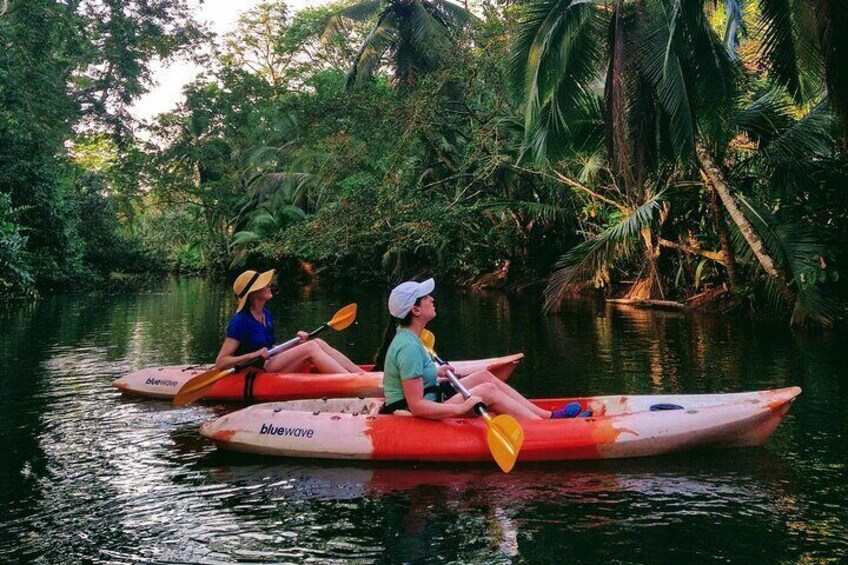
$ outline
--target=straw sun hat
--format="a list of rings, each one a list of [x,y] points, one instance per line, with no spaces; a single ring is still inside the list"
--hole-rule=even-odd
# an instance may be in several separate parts
[[[246,303],[250,293],[262,289],[270,284],[276,271],[274,269],[261,273],[250,270],[246,271],[237,277],[233,285],[234,292],[238,301],[237,312],[241,311]]]

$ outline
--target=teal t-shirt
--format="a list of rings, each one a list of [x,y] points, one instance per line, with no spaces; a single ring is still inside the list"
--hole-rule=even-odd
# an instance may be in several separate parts
[[[386,403],[390,404],[404,399],[402,384],[403,380],[419,377],[423,377],[423,384],[424,388],[437,385],[437,368],[418,337],[412,331],[399,327],[387,351],[384,367],[383,384]],[[436,400],[437,395],[433,392],[424,396],[430,400]]]

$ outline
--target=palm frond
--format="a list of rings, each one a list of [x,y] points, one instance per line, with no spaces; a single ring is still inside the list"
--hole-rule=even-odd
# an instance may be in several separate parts
[[[770,67],[770,76],[779,84],[783,85],[797,103],[802,103],[815,93],[816,85],[820,83],[820,54],[815,35],[812,31],[816,28],[816,18],[814,10],[804,2],[796,2],[792,0],[760,0],[761,19],[758,23],[762,35],[761,48],[762,57]]]
[[[792,104],[782,93],[780,89],[770,89],[756,99],[746,107],[741,110],[734,116],[733,123],[736,130],[743,132],[754,142],[765,146],[792,125]]]
[[[231,242],[234,247],[241,247],[254,244],[263,240],[263,237],[257,232],[246,230],[248,231],[240,231],[234,234]]]
[[[792,306],[792,325],[806,325],[811,323],[827,327],[833,324],[841,315],[842,311],[838,301],[826,285],[804,280],[812,274],[822,271],[821,263],[828,254],[828,243],[825,234],[810,225],[791,221],[782,221],[759,204],[740,196],[739,200],[746,215],[751,221],[769,252],[789,279],[795,295],[795,302]],[[767,298],[775,307],[784,304],[783,294],[770,277],[764,277]],[[738,256],[759,272],[759,263],[753,259],[752,255],[742,250]],[[742,237],[734,234],[734,238],[737,242]]]
[[[692,108],[692,113],[698,121],[697,128],[701,138],[722,144],[728,134],[730,121],[735,110],[733,103],[739,95],[742,73],[741,62],[733,57],[727,49],[706,16],[703,6],[696,2],[681,1],[677,15],[676,34],[680,33],[680,42],[675,45],[680,48],[676,55],[681,62],[682,71],[689,89],[689,103]]]
[[[584,92],[578,95],[571,93],[560,96],[563,89],[557,88],[542,108],[525,135],[523,154],[528,154],[533,162],[542,162],[546,160],[556,160],[565,155],[570,151],[576,151],[580,153],[597,153],[603,150],[606,124],[601,97],[595,92]]]
[[[248,167],[258,168],[263,169],[269,166],[277,167],[282,157],[280,151],[282,148],[264,145],[258,146],[250,150],[247,155],[246,162]]]
[[[431,12],[435,10],[441,14],[443,21],[448,22],[452,25],[457,27],[461,27],[471,21],[478,19],[469,11],[455,3],[444,0],[423,0],[424,7]]]
[[[784,130],[769,143],[762,152],[762,158],[768,161],[796,163],[809,160],[818,156],[828,155],[835,144],[831,134],[833,123],[829,107],[826,100],[817,105],[803,118]]]
[[[393,45],[391,49],[391,57],[394,61],[395,65],[394,77],[393,78],[395,84],[404,89],[411,89],[418,83],[418,72],[424,64],[428,63],[420,58],[410,37],[401,32],[398,39]]]
[[[541,47],[548,42],[552,27],[559,16],[559,12],[569,3],[565,0],[542,0],[528,5],[526,14],[518,24],[516,40],[514,42],[512,55],[509,60],[507,78],[510,89],[517,101],[524,102],[531,96],[538,96],[533,92],[540,57],[542,53]]]
[[[354,59],[353,64],[347,76],[347,87],[371,78],[379,66],[386,51],[397,41],[398,35],[397,20],[391,12],[384,12],[361,46]]]
[[[412,2],[410,13],[406,23],[410,38],[412,44],[417,52],[425,52],[428,48],[440,45],[444,45],[449,38],[448,31],[448,22],[441,19],[441,14],[435,11],[432,13],[425,9],[424,5],[420,1]]]
[[[760,2],[762,37],[761,48],[763,57],[770,65],[774,80],[783,85],[796,101],[801,101],[801,91],[793,24],[792,19],[791,0],[763,0]]]
[[[339,17],[350,19],[357,21],[364,22],[369,20],[378,14],[384,9],[386,4],[384,0],[371,0],[352,5],[341,10],[335,15]]]
[[[275,194],[282,190],[288,203],[297,202],[303,195],[308,183],[314,176],[308,173],[288,172],[259,173],[249,182],[248,187],[255,196],[257,205],[260,206],[265,202],[273,198]]]
[[[812,324],[824,327],[831,327],[837,319],[841,318],[844,312],[838,300],[833,294],[820,287],[812,287],[799,292],[793,309],[791,321],[791,325],[803,326]]]
[[[254,214],[250,221],[250,225],[255,232],[266,233],[278,228],[280,224],[277,218],[267,210],[261,210]]]
[[[596,41],[602,32],[600,10],[596,9],[592,1],[549,0],[530,5],[527,16],[519,25],[519,34],[513,54],[510,59],[508,74],[514,95],[524,103],[525,125],[528,130],[540,109],[548,102],[553,94],[560,100],[569,94],[578,95],[588,88],[590,82],[598,76],[596,63],[599,59],[601,42]]]
[[[603,231],[595,237],[580,244],[563,255],[557,263],[556,270],[551,276],[544,292],[545,297],[544,308],[546,312],[558,310],[568,290],[573,284],[618,260],[632,257],[640,242],[641,231],[652,226],[665,198],[665,192],[660,192],[647,200],[629,215],[621,217],[619,222]]]
[[[671,16],[661,12],[647,25],[644,32],[640,57],[643,72],[652,85],[659,103],[670,121],[670,133],[673,145],[679,158],[691,155],[694,149],[695,126],[689,100],[690,96],[683,71],[683,64],[678,55],[685,50],[679,35],[675,33],[679,11],[679,0],[674,4]]]

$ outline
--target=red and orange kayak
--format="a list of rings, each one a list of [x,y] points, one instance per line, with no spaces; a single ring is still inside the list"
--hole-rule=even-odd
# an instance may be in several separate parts
[[[225,377],[215,383],[204,399],[211,401],[245,402],[249,403],[330,397],[339,398],[382,396],[382,372],[368,372],[371,366],[364,365],[362,373],[322,374],[313,372],[295,373],[274,373],[241,371]],[[130,373],[114,381],[113,385],[126,394],[153,398],[172,399],[178,390],[191,378],[211,368],[207,366],[169,366],[144,369]],[[477,360],[451,362],[460,374],[469,374],[486,368],[502,380],[508,379],[524,355],[515,354],[503,357]]]
[[[652,456],[701,447],[734,447],[762,445],[776,429],[800,390],[797,386],[773,390],[728,394],[696,395],[620,396],[535,400],[536,405],[552,410],[570,402],[579,402],[582,409],[593,410],[593,416],[585,418],[521,421],[525,439],[517,461],[547,461]],[[381,415],[376,412],[383,401],[378,399],[327,399],[259,404],[236,411],[203,425],[199,432],[222,448],[244,452],[292,457],[374,460],[437,461],[492,461],[486,439],[487,426],[480,418],[466,419],[428,420],[407,415]]]

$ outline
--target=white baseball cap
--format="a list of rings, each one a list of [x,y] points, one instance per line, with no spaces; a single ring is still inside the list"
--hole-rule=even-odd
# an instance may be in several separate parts
[[[421,282],[409,281],[402,283],[394,288],[391,292],[388,301],[388,308],[391,315],[396,318],[403,319],[409,313],[415,304],[416,300],[432,293],[435,287],[435,281],[431,278]]]

